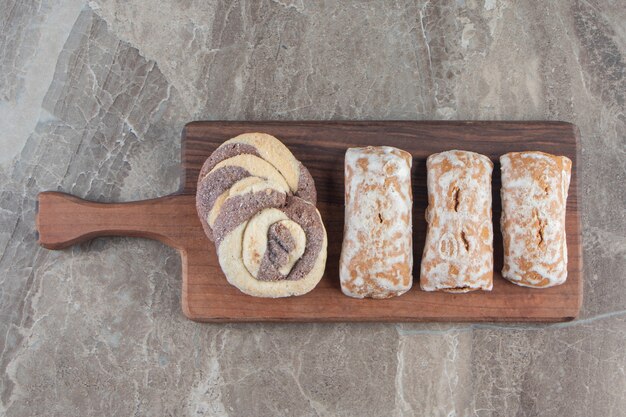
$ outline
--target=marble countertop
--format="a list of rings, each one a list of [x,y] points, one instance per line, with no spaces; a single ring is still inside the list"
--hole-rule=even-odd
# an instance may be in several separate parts
[[[499,0],[403,1],[235,1],[167,0],[151,3],[139,0],[5,0],[0,2],[0,309],[0,415],[12,416],[188,415],[193,416],[617,416],[626,416],[626,64],[626,9],[620,0],[513,2]],[[578,321],[549,325],[455,324],[274,324],[204,325],[185,320],[180,307],[180,260],[176,251],[154,241],[126,238],[100,239],[59,252],[38,248],[34,228],[36,193],[56,189],[97,201],[126,201],[161,196],[177,190],[181,127],[196,119],[542,119],[574,122],[581,130],[579,163],[584,249],[584,304]]]

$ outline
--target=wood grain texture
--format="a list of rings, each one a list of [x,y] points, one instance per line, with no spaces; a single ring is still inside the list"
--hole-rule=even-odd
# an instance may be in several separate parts
[[[40,245],[49,249],[61,249],[80,242],[103,236],[120,236],[143,237],[157,240],[183,251],[193,239],[204,240],[204,234],[198,232],[197,226],[201,226],[195,210],[195,197],[191,195],[175,195],[149,200],[125,203],[99,203],[88,201],[61,192],[41,192],[39,196],[39,208],[36,220]]]
[[[98,204],[57,193],[41,193],[37,220],[41,245],[55,250],[83,240],[106,235],[127,235],[154,238],[179,249],[183,260],[182,309],[191,320],[219,322],[250,321],[561,321],[575,319],[582,303],[582,254],[578,194],[577,161],[578,131],[574,125],[560,122],[465,122],[368,121],[364,122],[192,122],[184,128],[182,142],[182,180],[179,194],[148,201],[117,204]],[[329,235],[328,260],[325,275],[315,290],[304,296],[282,299],[266,299],[247,296],[228,284],[220,269],[213,245],[204,235],[195,211],[194,198],[198,173],[203,162],[222,142],[241,133],[254,131],[269,133],[281,139],[309,169],[315,180],[318,193],[318,206]],[[385,300],[357,300],[344,296],[340,291],[338,269],[343,229],[344,199],[343,157],[348,146],[392,145],[410,152],[414,158],[412,181],[414,201],[414,288],[403,296]],[[470,150],[487,155],[494,161],[493,194],[495,267],[493,291],[464,294],[427,293],[418,289],[419,268],[426,232],[424,214],[427,204],[426,173],[425,161],[429,154],[452,149]],[[566,226],[569,257],[567,282],[561,286],[541,290],[519,287],[508,282],[499,275],[502,265],[502,241],[499,229],[500,205],[500,178],[498,157],[508,151],[537,150],[567,156],[574,162],[567,206]]]

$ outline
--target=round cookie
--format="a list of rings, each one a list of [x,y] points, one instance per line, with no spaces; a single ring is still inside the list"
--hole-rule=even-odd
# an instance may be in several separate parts
[[[261,180],[268,180],[275,184],[278,189],[286,193],[289,192],[289,187],[282,175],[270,164],[260,157],[249,154],[240,154],[224,160],[216,164],[211,171],[206,174],[199,182],[196,201],[196,205],[199,216],[205,232],[212,241],[213,237],[212,225],[209,219],[211,212],[215,210],[215,204],[222,201],[228,196],[230,188],[237,182],[249,177],[255,177]]]
[[[247,154],[257,156],[265,160],[277,169],[284,178],[293,194],[315,205],[317,196],[313,178],[310,173],[302,163],[296,159],[289,149],[275,137],[264,133],[244,133],[226,141],[216,149],[203,165],[200,172],[199,182],[217,165],[223,161],[238,155]]]
[[[277,208],[263,208],[258,195],[246,194],[236,203],[245,206],[256,205],[259,209],[253,217],[248,218],[248,213],[237,213],[229,222],[229,226],[216,231],[216,247],[220,265],[229,283],[248,295],[273,298],[302,295],[310,291],[318,284],[324,273],[327,253],[327,235],[318,211],[314,206],[297,197],[288,196],[285,206]],[[282,261],[280,255],[272,251],[272,246],[279,246],[284,254]],[[291,229],[283,232],[283,236],[272,228],[279,228]],[[266,242],[259,245],[258,239]],[[293,244],[289,244],[289,240],[294,240]],[[304,236],[303,242],[300,230]],[[238,226],[231,227],[238,222]],[[298,257],[300,249],[302,254]]]
[[[238,136],[223,143],[205,162],[199,175],[196,199],[196,206],[205,233],[215,244],[220,265],[228,281],[246,294],[261,297],[284,297],[305,294],[314,288],[322,277],[325,268],[327,247],[327,235],[320,215],[315,207],[316,193],[313,180],[309,172],[277,138],[261,133],[251,133]]]

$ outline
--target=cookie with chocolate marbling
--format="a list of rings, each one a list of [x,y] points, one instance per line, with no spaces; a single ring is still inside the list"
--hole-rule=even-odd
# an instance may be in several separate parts
[[[324,273],[327,249],[327,236],[319,213],[313,205],[298,197],[286,196],[284,205],[276,206],[281,197],[276,190],[244,193],[230,198],[224,204],[244,208],[240,210],[224,210],[226,218],[216,224],[221,226],[215,229],[216,247],[220,265],[228,281],[244,293],[254,296],[274,298],[301,295],[310,291],[318,284]]]
[[[316,193],[313,180],[308,171],[277,138],[261,133],[243,134],[225,142],[207,159],[200,172],[196,198],[197,211],[207,236],[215,242],[220,265],[228,281],[246,294],[262,297],[283,297],[305,294],[315,287],[323,275],[326,260],[327,236],[320,214],[315,207]]]
[[[216,149],[210,157],[204,163],[199,176],[197,188],[197,209],[205,232],[209,238],[213,239],[212,225],[210,219],[215,203],[226,198],[228,190],[232,185],[246,177],[254,176],[272,180],[283,189],[315,205],[316,201],[316,192],[314,182],[309,172],[301,162],[297,160],[285,145],[273,136],[262,133],[246,133],[226,141]]]

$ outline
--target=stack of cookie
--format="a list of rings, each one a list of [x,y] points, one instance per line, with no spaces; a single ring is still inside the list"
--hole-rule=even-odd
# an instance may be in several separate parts
[[[199,176],[196,199],[197,210],[206,234],[215,243],[220,265],[228,281],[246,294],[262,297],[283,297],[305,294],[314,288],[322,277],[326,263],[327,237],[321,217],[316,207],[316,192],[313,179],[304,165],[296,159],[286,146],[273,136],[260,133],[246,133],[224,142],[204,163]]]

